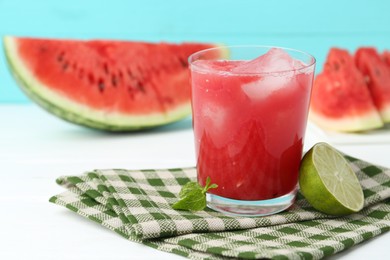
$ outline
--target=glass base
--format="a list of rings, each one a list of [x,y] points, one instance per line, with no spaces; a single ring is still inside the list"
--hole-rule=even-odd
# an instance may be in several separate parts
[[[208,193],[206,194],[207,206],[212,209],[223,213],[228,215],[237,216],[246,216],[250,217],[257,216],[264,216],[274,214],[282,211],[290,207],[294,203],[296,194],[298,189],[296,188],[289,193],[279,197],[271,199],[255,201],[237,200],[226,198],[216,195]]]

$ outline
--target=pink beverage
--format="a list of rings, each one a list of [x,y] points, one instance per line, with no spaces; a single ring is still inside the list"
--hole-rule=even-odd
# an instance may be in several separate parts
[[[201,185],[205,185],[207,176],[211,178],[211,182],[217,184],[219,188],[210,190],[207,198],[209,207],[232,214],[257,215],[267,215],[283,210],[293,203],[297,187],[299,167],[302,154],[315,62],[314,58],[301,52],[276,48],[268,49],[257,47],[232,47],[228,50],[234,55],[243,48],[247,57],[248,48],[252,48],[251,52],[264,54],[257,58],[249,61],[240,58],[233,60],[217,60],[217,52],[226,53],[226,50],[212,49],[197,53],[190,57],[191,68],[193,124],[197,162],[198,180]],[[295,52],[306,59],[291,58],[291,52]],[[274,200],[277,205],[272,206]]]

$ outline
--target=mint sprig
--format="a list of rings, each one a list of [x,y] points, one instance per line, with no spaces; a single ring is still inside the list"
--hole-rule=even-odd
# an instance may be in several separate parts
[[[206,192],[210,189],[219,187],[217,184],[211,184],[210,177],[207,177],[205,187],[203,187],[197,182],[189,182],[184,185],[181,190],[179,194],[180,200],[173,204],[172,208],[178,210],[199,211],[204,209],[207,205],[206,200]]]

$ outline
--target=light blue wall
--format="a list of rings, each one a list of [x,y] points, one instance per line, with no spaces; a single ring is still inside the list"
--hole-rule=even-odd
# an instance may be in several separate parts
[[[258,0],[225,1],[219,0],[144,0],[136,1],[114,0],[107,1],[91,0],[67,0],[62,1],[48,0],[0,0],[0,36],[9,35],[43,37],[94,38],[105,38],[150,41],[171,41],[175,42],[188,41],[219,42],[227,44],[259,44],[283,46],[301,49],[311,53],[317,58],[318,64],[317,71],[321,69],[326,53],[331,46],[338,46],[353,50],[362,45],[372,45],[381,49],[390,48],[390,1],[358,0],[353,1],[331,0],[298,0],[294,1]],[[29,102],[14,82],[5,64],[4,53],[0,53],[0,103]]]

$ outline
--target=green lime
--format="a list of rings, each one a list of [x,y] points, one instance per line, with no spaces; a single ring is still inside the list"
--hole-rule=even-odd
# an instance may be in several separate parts
[[[302,160],[300,170],[299,182],[301,192],[311,205],[318,210],[324,213],[334,215],[342,215],[354,213],[359,211],[363,208],[364,198],[362,188],[355,173],[348,162],[338,151],[328,144],[324,143],[317,143],[306,153]]]

